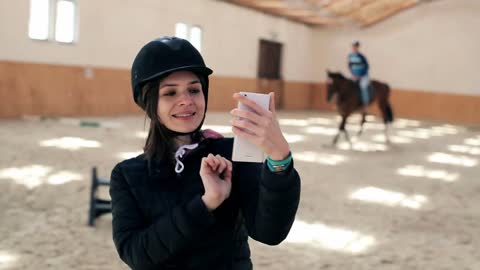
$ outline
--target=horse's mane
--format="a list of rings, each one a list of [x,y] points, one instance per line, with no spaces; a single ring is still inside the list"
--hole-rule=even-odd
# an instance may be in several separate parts
[[[347,78],[340,72],[330,72],[329,70],[328,74],[328,78],[329,77],[332,79],[337,79],[348,80],[348,78]]]

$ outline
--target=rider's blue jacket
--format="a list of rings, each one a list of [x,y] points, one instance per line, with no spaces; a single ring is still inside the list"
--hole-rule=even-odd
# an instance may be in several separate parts
[[[350,70],[353,75],[360,77],[364,76],[368,74],[369,65],[367,60],[363,54],[359,53],[360,52],[354,53],[353,52],[348,55],[348,65]]]

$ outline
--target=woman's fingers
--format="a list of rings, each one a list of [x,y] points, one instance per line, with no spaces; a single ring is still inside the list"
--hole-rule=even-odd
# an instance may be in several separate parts
[[[261,125],[263,123],[263,119],[262,116],[254,112],[242,110],[240,109],[232,109],[230,112],[232,115],[242,120],[247,120],[257,125]]]
[[[234,119],[231,121],[232,125],[232,130],[234,134],[244,138],[261,148],[266,154],[273,158],[283,159],[289,153],[289,146],[282,132],[275,113],[275,96],[273,92],[269,92],[270,102],[269,111],[256,109],[262,109],[252,101],[238,94],[233,97],[241,102],[243,102],[257,111],[252,112],[235,109],[231,111],[231,114],[242,119]],[[261,114],[257,114],[260,110]]]
[[[223,174],[224,177],[231,177],[231,174],[232,166],[231,162],[227,159],[218,154],[216,155],[210,154],[206,157],[202,158],[201,170],[202,169],[206,169],[207,166],[210,172],[210,173],[219,174],[217,175]]]
[[[224,158],[217,154],[215,157],[219,164],[219,166],[217,168],[216,172],[220,174],[224,172],[224,171],[227,166],[227,165]]]
[[[214,155],[213,154],[209,154],[205,159],[206,159],[206,162],[209,166],[211,170],[212,171],[216,171],[216,170],[218,166],[218,162],[216,160]]]
[[[232,164],[228,159],[224,158],[223,158],[225,162],[226,166],[226,169],[224,171],[224,180],[228,182],[232,181],[231,180],[232,174]]]
[[[207,157],[203,157],[201,160],[201,166],[200,171],[202,172],[206,170],[209,166],[208,162],[208,158]]]
[[[264,134],[265,128],[262,126],[260,126],[250,122],[248,120],[234,119],[231,122],[232,126],[236,127],[245,131],[246,132],[251,134],[252,135],[262,136],[263,132]]]
[[[276,113],[275,102],[275,96],[274,92],[270,92],[269,94],[270,98],[269,110],[274,114]]]
[[[244,129],[237,127],[233,126],[232,129],[232,131],[234,134],[239,136],[245,138],[255,144],[257,144],[257,142],[259,139],[257,135],[250,132]]]
[[[249,107],[255,112],[260,115],[263,115],[267,113],[267,110],[266,110],[261,107],[255,102],[242,95],[238,93],[234,93],[233,98],[238,101]]]

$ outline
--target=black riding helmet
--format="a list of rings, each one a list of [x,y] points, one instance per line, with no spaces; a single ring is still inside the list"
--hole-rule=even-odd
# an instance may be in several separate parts
[[[205,102],[207,105],[208,95],[208,75],[212,74],[212,70],[206,66],[202,57],[196,48],[188,41],[180,38],[165,36],[149,42],[141,49],[135,58],[131,70],[131,80],[134,100],[138,106],[145,110],[145,100],[142,100],[142,87],[150,80],[167,76],[173,72],[183,70],[191,71],[201,78],[202,88],[205,98]]]

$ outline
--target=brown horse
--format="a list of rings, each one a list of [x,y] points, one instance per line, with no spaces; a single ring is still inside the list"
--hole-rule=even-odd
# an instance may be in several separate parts
[[[349,115],[358,110],[362,110],[362,106],[360,90],[358,83],[345,77],[340,73],[327,71],[328,78],[327,89],[327,102],[330,102],[332,98],[336,95],[336,104],[337,110],[342,118],[338,132],[334,138],[332,143],[335,145],[339,139],[340,133],[344,133],[347,140],[351,145],[349,136],[345,128],[346,122]],[[370,83],[370,89],[369,93],[370,99],[369,104],[377,101],[378,106],[382,115],[385,126],[385,132],[386,142],[389,143],[388,130],[388,124],[393,122],[393,112],[389,100],[390,88],[388,84],[373,80]],[[362,111],[362,117],[358,134],[359,136],[363,130],[363,126],[366,121],[366,115]]]

